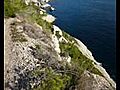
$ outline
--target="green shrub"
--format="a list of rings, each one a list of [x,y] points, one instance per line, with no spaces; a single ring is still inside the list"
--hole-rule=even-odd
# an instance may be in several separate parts
[[[70,77],[68,75],[64,74],[64,75],[57,73],[56,73],[51,69],[47,68],[46,67],[45,72],[47,75],[46,74],[46,79],[42,81],[40,85],[33,89],[34,90],[64,90],[66,86],[70,79]],[[38,70],[34,72],[34,76],[35,75],[39,76],[38,73],[40,73]],[[35,74],[36,72],[37,74]]]
[[[65,32],[63,30],[63,37],[64,37],[70,42],[74,41],[75,42],[77,41],[71,36]]]
[[[20,10],[25,9],[26,5],[24,4],[23,0],[4,0],[4,7],[5,17],[15,17],[16,13],[18,13]]]
[[[25,0],[5,0],[4,3],[4,7],[5,17],[15,17],[18,12],[20,15],[26,16],[24,17],[27,21],[31,22],[35,22],[41,26],[42,26],[43,30],[48,31],[46,32],[51,33],[52,25],[53,24],[49,23],[46,21],[42,19],[42,16],[45,16],[47,14],[45,13],[42,15],[40,15],[39,11],[41,10],[39,10],[40,8],[34,5],[33,6],[33,2],[31,5],[28,6],[24,4],[26,3],[22,2]]]
[[[48,33],[52,33],[52,24],[47,22],[48,21],[46,21],[41,18],[45,15],[41,15],[36,11],[35,10],[37,9],[32,9],[35,11],[33,13],[29,13],[31,14],[26,18],[30,17],[28,18],[33,22],[35,22],[41,26],[42,26],[43,30],[47,32]]]

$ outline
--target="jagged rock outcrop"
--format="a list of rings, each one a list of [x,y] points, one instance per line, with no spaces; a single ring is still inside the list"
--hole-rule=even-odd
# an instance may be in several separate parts
[[[110,83],[105,80],[106,79],[98,75],[95,75],[95,74],[88,72],[90,71],[84,71],[84,72],[81,76],[80,80],[79,81],[78,90],[113,90],[113,89],[110,84]]]
[[[106,71],[101,65],[101,63],[97,62],[92,55],[92,54],[83,43],[79,40],[75,38],[78,44],[78,47],[85,56],[94,61],[95,65],[95,67],[99,70],[100,70],[101,73],[102,71],[103,76],[110,82],[113,87],[116,87],[116,83],[111,79],[109,75]]]

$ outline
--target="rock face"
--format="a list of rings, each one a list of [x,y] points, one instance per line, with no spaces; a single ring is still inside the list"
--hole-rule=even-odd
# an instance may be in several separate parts
[[[98,63],[94,58],[92,55],[92,54],[83,43],[79,40],[75,38],[76,42],[77,40],[78,46],[78,47],[85,56],[94,61],[96,69],[97,68],[101,73],[102,71],[103,76],[110,82],[113,87],[117,87],[116,86],[115,82],[111,79],[109,75],[106,71],[101,65],[101,63]]]
[[[79,40],[69,35],[64,32],[58,27],[57,26],[52,24],[52,22],[56,19],[53,16],[46,13],[48,15],[41,17],[41,22],[43,18],[43,26],[33,22],[29,22],[26,18],[21,16],[13,18],[4,19],[5,42],[5,46],[4,51],[5,49],[5,61],[4,78],[5,84],[4,86],[5,90],[115,90],[116,88],[116,84],[110,77],[103,67],[99,66],[102,65],[96,61],[92,55],[92,54],[83,43]],[[41,1],[35,0],[26,0],[26,2],[27,6],[30,2],[38,3],[43,2],[47,2],[50,0],[39,0]],[[49,88],[44,87],[49,81],[48,87],[49,86],[51,87]],[[40,10],[45,13],[44,9],[41,8]],[[74,55],[72,54],[77,54],[79,53],[81,55]],[[44,88],[41,89],[41,84]],[[57,85],[56,87],[55,89],[55,85]],[[26,19],[26,21],[23,20]],[[44,26],[47,25],[49,26]],[[79,62],[77,61],[80,60]],[[51,72],[48,71],[50,70]],[[53,84],[54,86],[51,85]]]
[[[78,47],[84,55],[92,60],[94,60],[94,56],[93,58],[92,54],[83,43],[79,40],[75,38],[76,42],[77,40],[78,46]]]
[[[54,11],[55,9],[49,4],[45,4],[40,7],[46,10],[50,10]]]
[[[80,79],[79,82],[78,90],[113,90],[113,89],[109,83],[105,80],[106,79],[98,75],[93,74],[88,71],[84,71],[84,73],[82,74]]]
[[[52,44],[53,44],[51,39],[44,33],[42,29],[34,25],[28,24],[29,23],[20,24],[20,23],[14,26],[15,25],[10,25],[13,23],[19,23],[14,19],[10,18],[10,19],[5,20],[5,38],[6,36],[5,41],[7,40],[7,41],[5,44],[5,79],[5,90],[9,90],[7,89],[10,88],[16,90],[22,90],[22,88],[26,90],[26,89],[29,90],[29,86],[26,85],[28,84],[22,84],[24,80],[32,78],[31,79],[34,77],[29,77],[29,75],[27,73],[35,69],[36,68],[40,67],[44,68],[45,64],[48,64],[48,66],[55,65],[53,64],[57,65],[57,63],[56,59],[58,59],[58,55],[56,54]],[[13,29],[13,27],[17,28],[16,31],[20,25],[23,29],[23,31],[22,33],[25,37],[28,40],[25,42],[14,42],[7,39],[12,39],[11,32],[12,34],[11,30]],[[27,78],[26,77],[25,79],[26,75],[28,75]],[[39,81],[39,78],[36,79]],[[19,28],[20,30],[22,29],[20,28]],[[38,83],[40,82],[35,82]],[[33,85],[32,82],[31,84]]]
[[[47,22],[51,23],[55,21],[55,17],[54,17],[51,15],[46,15],[48,16],[43,16],[42,19],[47,21]]]

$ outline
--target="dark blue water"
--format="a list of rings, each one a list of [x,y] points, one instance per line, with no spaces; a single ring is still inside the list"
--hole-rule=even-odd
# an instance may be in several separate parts
[[[116,46],[115,48],[116,40],[116,19],[115,21],[116,15],[115,16],[116,10],[116,1],[114,0],[53,0],[50,4],[57,9],[51,13],[57,18],[55,24],[57,25],[63,30],[67,32],[73,36],[81,40],[88,48],[93,54],[93,55],[97,61],[102,63],[104,68],[105,68],[112,78],[116,81],[116,55]]]

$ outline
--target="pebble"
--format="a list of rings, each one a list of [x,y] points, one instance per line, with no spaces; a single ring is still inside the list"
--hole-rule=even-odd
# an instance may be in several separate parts
[[[28,64],[29,60],[28,59],[25,60]]]

